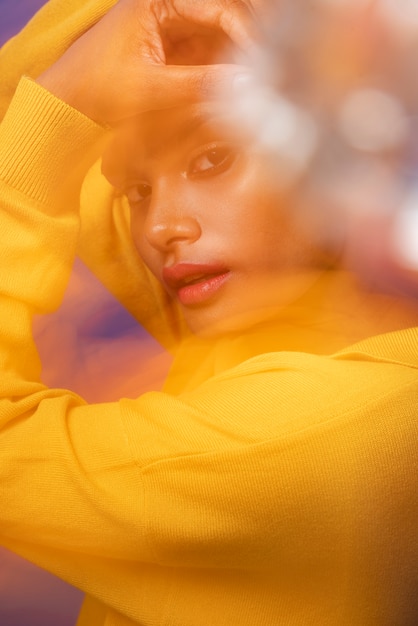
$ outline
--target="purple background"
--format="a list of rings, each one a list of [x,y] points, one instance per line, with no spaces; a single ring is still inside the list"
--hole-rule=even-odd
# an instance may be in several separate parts
[[[31,17],[45,2],[45,0],[0,0],[0,46],[8,39],[19,31]]]

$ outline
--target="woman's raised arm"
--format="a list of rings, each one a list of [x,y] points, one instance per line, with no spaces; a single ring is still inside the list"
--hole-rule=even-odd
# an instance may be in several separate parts
[[[213,97],[218,94],[232,92],[235,77],[240,71],[239,67],[214,64],[219,58],[219,53],[232,43],[247,56],[256,45],[257,30],[251,4],[243,1],[211,0],[203,4],[184,0],[120,0],[100,21],[78,39],[56,63],[38,78],[39,83],[89,117],[104,123],[112,123],[145,111],[175,106]]]

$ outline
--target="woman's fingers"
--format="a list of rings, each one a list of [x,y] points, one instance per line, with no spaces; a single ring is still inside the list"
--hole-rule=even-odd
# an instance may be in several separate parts
[[[149,53],[148,57],[158,63],[182,65],[205,64],[216,62],[232,62],[225,55],[229,49],[229,58],[233,49],[240,50],[240,58],[247,52],[247,59],[260,39],[260,30],[252,5],[242,0],[150,0],[142,4],[138,4],[139,0],[132,0],[137,3],[139,33],[143,33],[142,41]]]
[[[251,3],[240,0],[195,0],[192,2],[189,0],[170,0],[174,10],[180,17],[187,21],[221,30],[239,47],[244,51],[251,51],[259,37],[256,17]],[[157,5],[166,4],[163,0],[158,0],[153,4]]]

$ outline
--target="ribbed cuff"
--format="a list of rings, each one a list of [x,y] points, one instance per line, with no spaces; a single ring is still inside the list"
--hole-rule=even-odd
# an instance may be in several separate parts
[[[31,79],[22,78],[4,119],[0,126],[0,177],[6,184],[45,206],[54,206],[62,193],[74,179],[74,172],[78,171],[77,182],[81,185],[80,169],[90,154],[89,163],[85,165],[85,171],[92,162],[91,150],[106,134],[105,129],[59,99]]]

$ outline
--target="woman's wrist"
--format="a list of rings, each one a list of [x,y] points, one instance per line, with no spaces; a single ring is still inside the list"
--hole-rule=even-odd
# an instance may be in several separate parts
[[[70,63],[68,63],[65,54],[62,58],[36,78],[35,82],[57,98],[74,109],[81,113],[95,122],[102,125],[106,124],[105,120],[100,120],[97,112],[92,104],[92,94],[93,86],[88,87],[84,87],[82,81],[79,70]]]

